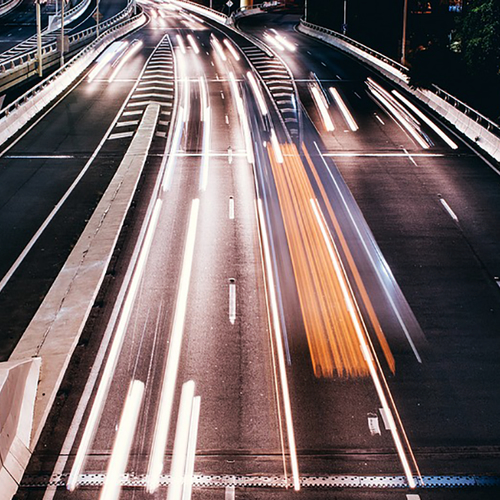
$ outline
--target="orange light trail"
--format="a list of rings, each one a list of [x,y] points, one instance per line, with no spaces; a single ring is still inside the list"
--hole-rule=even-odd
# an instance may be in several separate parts
[[[359,311],[354,305],[355,301],[341,261],[336,252],[332,256],[310,201],[316,197],[312,186],[295,145],[285,144],[281,146],[283,153],[283,163],[279,162],[272,147],[268,146],[268,153],[270,158],[283,217],[284,225],[289,247],[306,334],[314,372],[317,377],[333,377],[335,373],[339,376],[362,377],[369,375],[367,362],[359,341],[359,334],[356,330],[357,325],[364,324]],[[369,299],[330,204],[327,203],[328,213],[334,224],[335,231],[340,235],[340,242],[385,355],[390,368],[394,371],[394,361]],[[316,176],[316,172],[308,155],[307,160]],[[327,196],[320,182],[318,182],[323,197]]]
[[[321,180],[307,149],[303,143],[302,148],[308,164],[317,184],[331,220],[347,263],[351,271],[358,290],[361,296],[362,301],[381,347],[388,365],[392,373],[395,373],[395,361],[371,302],[359,272],[344,236],[342,232],[338,221]]]

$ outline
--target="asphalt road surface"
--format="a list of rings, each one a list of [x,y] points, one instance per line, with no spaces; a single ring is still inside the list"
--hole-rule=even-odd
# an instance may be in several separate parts
[[[500,181],[498,172],[432,116],[431,124],[385,81],[346,56],[293,30],[298,18],[280,14],[257,16],[241,24],[243,31],[270,44],[284,37],[276,48],[292,75],[299,101],[293,100],[286,68],[255,50],[238,34],[225,43],[226,34],[194,17],[159,6],[150,9],[151,23],[130,37],[144,43],[111,83],[106,72],[78,83],[30,130],[0,156],[1,274],[5,275],[76,177],[90,165],[70,196],[0,292],[0,325],[3,360],[7,358],[52,282],[117,167],[134,132],[135,84],[169,74],[177,96],[140,98],[160,101],[165,114],[155,136],[141,184],[102,289],[18,494],[19,499],[84,498],[175,498],[192,490],[193,498],[316,498],[497,499],[498,488],[457,487],[466,475],[484,478],[498,473],[500,436],[498,382],[500,290],[494,278],[500,275]],[[122,291],[138,254],[143,263],[132,308],[124,311]],[[147,60],[156,49],[175,61],[175,70]],[[266,86],[254,83],[244,54],[253,62]],[[194,476],[194,480],[183,487],[178,478]],[[116,477],[127,474],[121,493]],[[119,319],[129,316],[122,331]],[[100,350],[107,352],[100,367]]]

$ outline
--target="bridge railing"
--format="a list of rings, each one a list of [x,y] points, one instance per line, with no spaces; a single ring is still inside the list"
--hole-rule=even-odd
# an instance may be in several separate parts
[[[139,13],[119,23],[113,25],[109,27],[99,35],[99,37],[82,50],[62,67],[7,106],[0,110],[0,130],[2,127],[2,121],[31,101],[36,97],[45,92],[52,86],[57,86],[62,77],[71,72],[83,71],[86,64],[90,64],[94,57],[108,45],[112,41],[120,37],[139,26],[145,22],[145,15],[141,10]]]
[[[30,51],[2,62],[0,65],[0,89],[5,89],[35,74],[38,69],[38,54],[36,49]],[[68,36],[69,53],[73,52],[97,34],[97,28],[95,25],[91,27],[74,34]],[[99,31],[103,32],[130,16],[135,4],[134,0],[130,0],[125,8],[114,16],[107,20],[99,24]],[[42,65],[45,66],[49,63],[55,63],[55,56],[58,51],[58,44],[56,40],[43,46],[42,47]]]
[[[470,120],[495,137],[500,139],[500,126],[474,109],[434,84],[430,90],[420,91],[408,87],[408,68],[380,53],[340,33],[305,21],[301,18],[300,25],[308,30],[331,37],[338,41],[337,46],[344,44],[349,47],[349,52],[371,62],[378,62],[380,67],[398,79],[400,84],[406,85],[412,93],[428,104],[437,112],[441,114],[463,132],[467,128],[469,138],[479,142],[483,139],[486,143],[491,143],[491,137],[483,138],[478,128],[471,126]],[[493,151],[500,150],[500,146],[493,144]],[[449,112],[453,108],[457,113]],[[473,138],[471,134],[474,129]]]

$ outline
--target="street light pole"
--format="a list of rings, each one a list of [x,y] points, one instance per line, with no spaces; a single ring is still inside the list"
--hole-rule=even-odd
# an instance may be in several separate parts
[[[100,19],[99,4],[99,0],[97,0],[96,18],[96,38],[100,37],[99,36],[99,25]]]
[[[347,0],[344,0],[344,8],[343,27],[343,34],[345,35],[347,31]]]
[[[406,63],[406,49],[407,27],[407,16],[408,4],[408,0],[404,0],[403,19],[402,40],[401,58],[401,62],[404,66]]]
[[[65,0],[61,0],[61,43],[60,47],[61,51],[60,58],[60,65],[63,66],[64,64],[64,55],[65,43],[64,36],[65,38],[64,31],[64,14]]]
[[[36,13],[37,35],[37,50],[38,70],[38,74],[41,78],[43,74],[42,63],[42,49],[41,26],[41,11],[40,0],[36,0],[35,4],[36,6]]]

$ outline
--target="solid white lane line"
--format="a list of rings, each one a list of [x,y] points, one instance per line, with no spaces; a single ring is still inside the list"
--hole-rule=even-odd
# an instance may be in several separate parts
[[[229,197],[229,219],[233,220],[235,216],[234,203],[234,199],[231,195],[231,197]]]
[[[199,199],[194,199],[192,204],[181,271],[176,305],[175,309],[168,354],[164,370],[161,392],[154,433],[152,450],[150,456],[147,479],[147,488],[150,493],[155,492],[159,485],[160,476],[163,468],[163,463],[169,428],[182,342],[193,259],[199,210]]]
[[[73,491],[76,487],[86,459],[89,447],[92,442],[97,426],[108,392],[121,349],[135,299],[141,280],[156,228],[162,204],[162,200],[157,200],[145,237],[141,250],[120,315],[113,340],[101,379],[75,459],[67,484],[67,489]]]
[[[132,444],[138,421],[140,409],[144,391],[144,383],[138,380],[136,380],[131,383],[118,428],[114,443],[113,448],[104,483],[100,496],[100,500],[113,500],[118,499],[121,488],[121,481],[127,465]]]
[[[289,450],[294,488],[296,491],[300,490],[300,480],[292,414],[288,383],[287,378],[280,319],[273,273],[272,262],[263,207],[261,198],[257,200],[258,214],[262,235],[262,244],[266,273],[265,277],[268,283],[269,301],[272,324],[272,329],[274,333],[282,390]]]
[[[184,483],[182,500],[190,500],[192,492],[193,479],[195,459],[198,430],[200,410],[201,400],[200,395],[193,398],[188,444],[186,464],[184,476]]]
[[[448,204],[443,198],[440,198],[440,201],[443,206],[451,217],[452,217],[455,222],[458,222],[458,218],[457,216]]]
[[[182,500],[182,495],[186,468],[191,419],[195,385],[193,380],[183,383],[178,415],[172,458],[170,477],[170,483],[168,489],[167,500]]]
[[[378,273],[378,268],[367,246],[344,196],[326,160],[317,143],[314,142],[315,147],[325,166],[330,177],[342,199],[344,206],[347,210],[350,220],[358,235],[359,239],[363,246],[366,254],[377,273]],[[392,295],[387,288],[384,280],[380,278],[380,282],[391,305],[393,311],[397,318],[399,323],[416,358],[419,363],[423,363],[421,357],[402,318],[392,297]],[[388,274],[392,277],[392,273],[384,258],[382,262]]]
[[[416,483],[409,462],[407,458],[401,438],[395,424],[394,418],[383,389],[370,346],[364,333],[364,328],[361,322],[358,305],[354,302],[354,296],[346,277],[346,274],[331,235],[328,229],[317,200],[309,199],[328,250],[331,260],[334,266],[346,305],[357,335],[363,355],[366,361],[381,404],[385,411],[390,426],[393,439],[410,488],[416,488]]]
[[[235,281],[232,277],[229,281],[230,282],[229,287],[229,319],[232,325],[233,323],[234,325],[236,318],[236,286]]]

